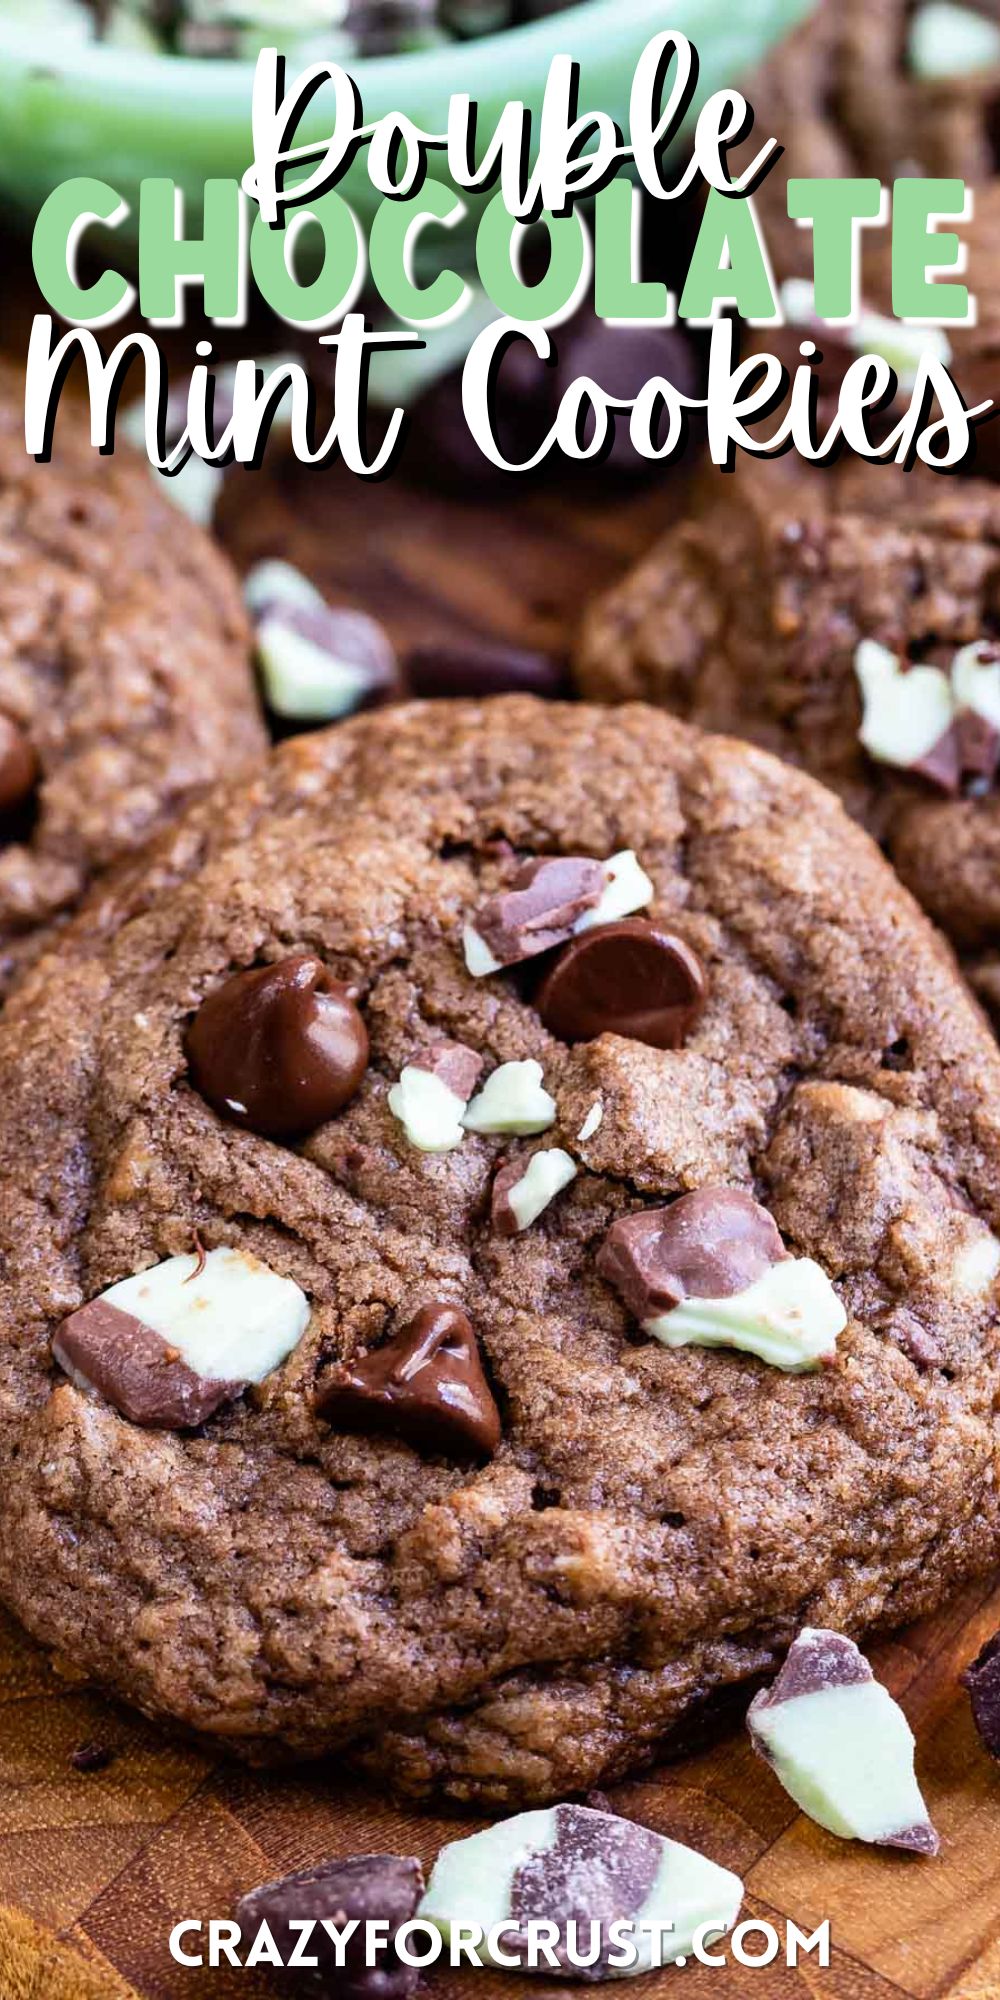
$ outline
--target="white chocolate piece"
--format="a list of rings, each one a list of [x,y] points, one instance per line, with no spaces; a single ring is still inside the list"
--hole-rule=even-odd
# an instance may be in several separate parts
[[[312,581],[290,563],[274,558],[263,560],[252,567],[245,577],[243,587],[244,602],[249,613],[255,617],[272,605],[286,605],[303,610],[321,610],[325,608],[325,600],[322,593]]]
[[[846,1325],[847,1314],[825,1272],[813,1259],[789,1257],[776,1262],[744,1291],[716,1299],[688,1297],[670,1311],[644,1322],[644,1330],[672,1349],[687,1345],[734,1348],[753,1354],[773,1366],[790,1373],[810,1372],[832,1357],[838,1335]]]
[[[932,80],[973,74],[1000,65],[1000,26],[976,10],[944,0],[928,0],[914,14],[910,30],[907,53],[910,70],[917,76]]]
[[[786,1791],[811,1818],[834,1835],[934,1854],[939,1846],[914,1774],[914,1739],[905,1716],[886,1688],[876,1681],[858,1648],[839,1635],[806,1627],[797,1637],[776,1683],[752,1701],[747,1720],[754,1747],[768,1760]],[[814,1678],[811,1663],[814,1656],[819,1664]],[[788,1694],[782,1694],[782,1680],[788,1681]],[[825,1669],[833,1651],[829,1680]]]
[[[310,1318],[309,1302],[300,1287],[245,1251],[223,1246],[207,1251],[201,1271],[197,1255],[180,1255],[117,1283],[100,1295],[104,1302],[134,1316],[179,1352],[181,1360],[201,1378],[259,1383],[281,1363],[303,1337]]]
[[[281,617],[265,615],[256,634],[256,648],[267,704],[273,712],[284,717],[313,721],[332,720],[355,709],[371,687],[371,675],[363,665],[339,658],[287,624]]]
[[[874,759],[906,769],[920,763],[943,737],[954,721],[956,706],[950,678],[939,668],[920,664],[904,672],[897,657],[877,641],[862,640],[855,651],[855,671],[862,694],[864,713],[858,739]]]
[[[596,925],[603,925],[631,914],[649,904],[654,896],[653,884],[645,873],[632,850],[623,850],[602,863],[608,882],[597,904],[582,914],[572,926],[574,936]]]
[[[488,976],[502,969],[501,963],[494,955],[485,941],[470,923],[463,929],[463,948],[467,970],[474,977]]]
[[[463,1118],[468,1101],[430,1070],[414,1065],[406,1065],[402,1070],[398,1081],[388,1092],[388,1107],[402,1125],[410,1143],[424,1152],[447,1152],[459,1146],[464,1139]]]
[[[525,1921],[524,1910],[515,1908],[518,1872],[556,1850],[568,1814],[587,1823],[590,1853],[571,1874],[573,1907],[585,1941],[588,1929],[586,1904],[595,1833],[607,1828],[610,1854],[624,1824],[617,1816],[588,1809],[557,1806],[525,1812],[444,1846],[438,1855],[417,1912],[418,1919],[433,1924],[447,1942],[458,1925],[479,1925],[487,1936],[494,1926],[508,1924],[512,1927],[498,1939],[498,1957],[491,1957],[487,1946],[476,1947],[484,1963],[552,1976],[556,1968],[543,1962],[532,1966],[523,1952],[519,1968],[516,1925]],[[707,1941],[719,1937],[734,1925],[743,1899],[743,1884],[738,1876],[688,1847],[643,1828],[634,1829],[652,1856],[652,1878],[638,1906],[620,1914],[628,1944],[612,1947],[599,1966],[592,1967],[590,1978],[632,1977],[691,1954],[697,1934]],[[560,1945],[565,1937],[566,1912],[548,1905],[545,1914],[560,1927]],[[638,1928],[643,1922],[668,1926],[661,1941]],[[558,1969],[573,1976],[571,1964]]]
[[[534,1059],[503,1063],[494,1071],[469,1105],[463,1120],[466,1130],[486,1134],[498,1133],[525,1136],[541,1132],[552,1125],[556,1116],[556,1104],[543,1085],[541,1065]]]
[[[585,1142],[595,1135],[603,1120],[603,1102],[599,1099],[594,1102],[583,1121],[577,1135],[578,1142]]]
[[[571,1183],[578,1171],[575,1163],[564,1149],[556,1147],[534,1153],[521,1178],[508,1191],[507,1199],[519,1232],[528,1228],[561,1190]]]
[[[956,709],[972,711],[1000,733],[1000,659],[981,659],[983,647],[979,641],[957,650],[951,663],[951,682]]]

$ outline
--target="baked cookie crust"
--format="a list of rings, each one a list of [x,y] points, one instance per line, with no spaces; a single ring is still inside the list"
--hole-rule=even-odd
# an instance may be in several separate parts
[[[236,579],[222,552],[160,492],[146,464],[124,445],[107,459],[94,452],[83,413],[65,401],[57,415],[53,461],[38,467],[24,452],[22,375],[11,364],[0,368],[0,718],[22,732],[37,764],[37,782],[19,810],[0,821],[0,988],[41,944],[45,929],[77,904],[90,879],[122,855],[137,849],[198,792],[262,752],[266,744],[250,666],[248,634]]]

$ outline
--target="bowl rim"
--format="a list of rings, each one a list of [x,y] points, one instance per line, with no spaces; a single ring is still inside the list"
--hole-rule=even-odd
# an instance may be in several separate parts
[[[535,71],[538,57],[545,69],[558,52],[583,61],[611,34],[647,27],[649,34],[672,25],[664,17],[663,0],[574,0],[572,4],[528,22],[464,41],[450,40],[430,47],[375,57],[357,57],[344,66],[362,91],[366,80],[377,89],[392,78],[429,76],[446,61],[456,77],[455,89],[481,69],[485,50],[509,60],[522,51]],[[64,41],[56,51],[39,51],[37,27],[0,18],[0,64],[14,62],[50,87],[104,83],[162,97],[169,80],[182,87],[185,99],[239,95],[245,103],[256,58],[206,57],[114,47],[96,40]],[[699,10],[717,15],[727,11],[718,0],[699,0]],[[689,20],[680,31],[693,34],[703,23]],[[781,0],[767,0],[774,14],[782,13]],[[554,40],[554,24],[567,31]],[[691,0],[686,0],[679,12],[691,11]]]

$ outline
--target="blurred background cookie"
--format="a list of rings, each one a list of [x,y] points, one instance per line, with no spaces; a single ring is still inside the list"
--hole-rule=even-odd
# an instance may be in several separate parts
[[[192,796],[253,757],[264,745],[239,589],[225,557],[168,498],[171,488],[123,445],[108,459],[92,450],[87,422],[65,402],[57,419],[53,463],[37,466],[24,454],[22,369],[0,365],[0,986],[6,986],[19,962],[36,951],[46,928],[72,908],[92,877],[117,858],[136,849]]]

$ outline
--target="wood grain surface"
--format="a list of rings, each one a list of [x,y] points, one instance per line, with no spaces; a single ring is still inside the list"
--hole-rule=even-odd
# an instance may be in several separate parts
[[[252,1775],[125,1712],[50,1664],[45,1655],[0,1615],[0,1902],[19,1914],[0,1914],[0,2000],[247,2000],[277,1990],[254,1972],[184,1970],[168,1956],[168,1931],[180,1917],[228,1916],[239,1893],[265,1878],[330,1855],[376,1848],[418,1853],[426,1864],[457,1823],[395,1807],[322,1768],[283,1777]],[[984,1584],[873,1653],[876,1670],[902,1700],[918,1738],[918,1771],[944,1847],[934,1863],[836,1841],[800,1816],[738,1728],[708,1750],[616,1788],[614,1803],[622,1812],[701,1848],[745,1877],[746,1913],[810,1928],[828,1916],[835,1948],[831,1968],[687,1969],[650,1976],[637,1990],[649,1999],[701,2000],[712,1991],[741,2000],[980,2000],[1000,1995],[1000,1771],[978,1746],[958,1672],[1000,1623],[1000,1588]],[[338,473],[278,464],[257,474],[232,474],[219,512],[220,533],[242,565],[263,554],[281,554],[300,564],[335,596],[383,617],[398,643],[493,636],[564,650],[584,602],[643,549],[683,499],[682,479],[634,494],[608,491],[599,479],[528,489],[514,481],[486,504],[433,495],[400,478],[364,487]],[[428,1984],[429,2000],[509,2000],[520,1992],[551,2000],[567,1987],[544,1979],[444,1970]],[[21,356],[33,302],[21,247],[0,242],[5,272],[3,343]],[[103,1769],[75,1769],[72,1754],[91,1743],[113,1754]],[[79,1952],[75,1974],[51,1935]]]

